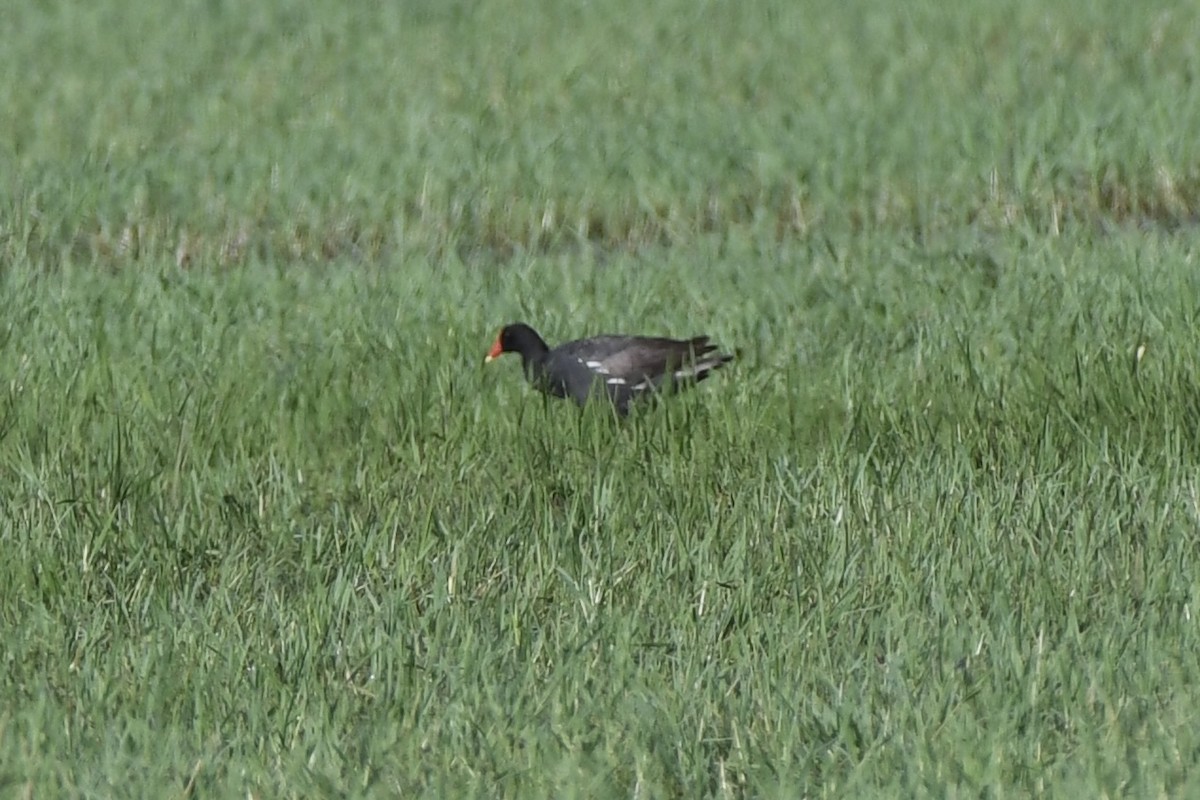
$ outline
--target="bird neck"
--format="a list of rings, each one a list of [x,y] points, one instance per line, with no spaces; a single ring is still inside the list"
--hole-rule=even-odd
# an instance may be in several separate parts
[[[549,347],[539,334],[527,328],[522,330],[516,340],[516,349],[527,366],[533,363],[542,363],[549,351]]]

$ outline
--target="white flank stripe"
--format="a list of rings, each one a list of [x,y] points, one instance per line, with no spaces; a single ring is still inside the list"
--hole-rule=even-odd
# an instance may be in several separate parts
[[[622,378],[617,377],[615,378],[610,378],[605,382],[609,385],[613,385],[615,386],[622,385],[626,385],[627,381]]]
[[[596,361],[586,361],[585,366],[594,371],[601,374],[609,374],[609,370],[605,368],[602,362]]]

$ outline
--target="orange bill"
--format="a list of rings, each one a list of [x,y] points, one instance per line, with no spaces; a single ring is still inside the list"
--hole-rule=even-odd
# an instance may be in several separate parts
[[[498,336],[491,349],[485,359],[485,363],[492,361],[503,353],[503,351],[500,337]]]

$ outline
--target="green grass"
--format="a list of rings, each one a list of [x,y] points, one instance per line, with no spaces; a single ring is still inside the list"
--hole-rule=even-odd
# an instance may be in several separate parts
[[[116,797],[510,796],[601,797],[1190,796],[1200,755],[1200,273],[1196,269],[1200,207],[1200,10],[1181,4],[715,3],[314,3],[101,0],[88,4],[23,4],[7,11],[0,72],[0,484],[0,795]],[[699,389],[622,423],[532,394],[514,363],[480,364],[498,325],[529,320],[554,341],[594,332],[709,333],[742,357]]]

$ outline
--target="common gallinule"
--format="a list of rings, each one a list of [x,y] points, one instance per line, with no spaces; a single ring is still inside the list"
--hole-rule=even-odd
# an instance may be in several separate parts
[[[733,355],[722,354],[706,335],[682,340],[659,337],[604,335],[572,341],[550,348],[534,329],[523,323],[513,323],[502,327],[485,361],[489,362],[506,352],[520,353],[526,377],[537,389],[551,396],[572,399],[582,407],[592,396],[606,396],[621,416],[626,414],[632,402],[642,396],[673,392],[705,379],[714,370],[733,360]]]

